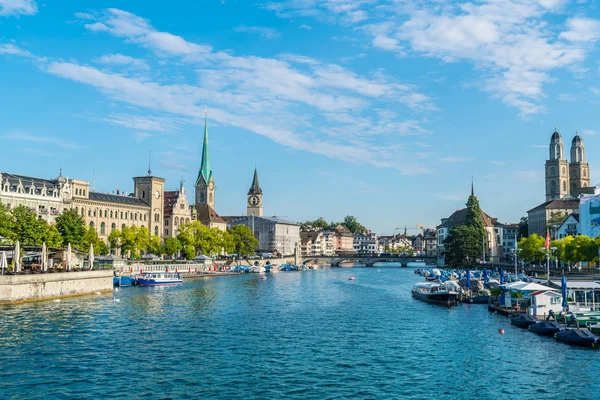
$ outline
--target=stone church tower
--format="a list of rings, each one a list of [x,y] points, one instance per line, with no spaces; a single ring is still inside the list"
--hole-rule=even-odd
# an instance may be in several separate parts
[[[214,210],[215,200],[215,186],[210,165],[208,143],[207,115],[205,112],[205,121],[204,138],[202,156],[201,166],[195,186],[195,205],[207,205]]]
[[[546,161],[545,168],[546,201],[560,199],[568,195],[570,190],[569,169],[569,164],[564,157],[564,148],[561,136],[556,127],[551,139],[549,149],[549,160]]]
[[[255,168],[253,181],[250,189],[248,193],[247,202],[247,215],[262,216],[263,214],[263,195],[262,190],[259,183],[258,176],[256,168]]]
[[[579,132],[576,130],[576,134],[572,141],[571,148],[569,170],[570,183],[571,187],[570,186],[571,195],[575,197],[582,193],[582,189],[590,186],[589,164],[585,160],[585,150],[582,138],[579,136]]]

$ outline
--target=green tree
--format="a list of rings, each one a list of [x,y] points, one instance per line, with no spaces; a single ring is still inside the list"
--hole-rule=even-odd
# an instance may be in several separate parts
[[[0,203],[0,244],[4,240],[11,241],[15,239],[14,234],[13,220],[13,216],[8,206]]]
[[[183,252],[184,256],[187,260],[191,260],[196,257],[196,249],[192,244],[188,244],[183,248]]]
[[[352,233],[366,232],[367,230],[364,226],[360,224],[356,218],[357,217],[351,216],[346,216],[341,224],[342,225],[344,226]]]
[[[452,266],[459,266],[467,261],[467,257],[470,261],[482,257],[481,241],[475,227],[467,225],[458,225],[449,230],[449,235],[444,242],[445,260],[446,264]]]
[[[552,238],[556,236],[556,232],[560,226],[565,220],[568,216],[567,214],[561,211],[556,211],[558,212],[551,212],[550,217],[551,218],[548,218],[546,226],[546,230],[550,232]]]
[[[216,228],[210,228],[201,224],[199,221],[192,221],[192,222],[180,225],[177,238],[187,252],[187,246],[194,246],[196,253],[201,252],[206,255],[211,255],[219,253],[224,246],[224,239],[223,232]]]
[[[236,225],[229,229],[228,234],[230,234],[233,240],[233,251],[240,256],[249,256],[254,254],[256,249],[259,244],[258,240],[254,236],[252,230],[248,227],[244,225]]]
[[[476,237],[479,244],[479,253],[482,257],[482,252],[481,243],[484,239],[485,247],[485,253],[488,254],[488,250],[487,235],[483,225],[482,216],[482,212],[477,197],[473,194],[471,194],[468,199],[466,205],[467,209],[466,220],[466,225],[467,225],[473,228],[472,234]]]
[[[114,230],[109,234],[108,239],[108,241],[112,249],[120,249],[121,239],[121,231],[119,230]]]
[[[175,255],[182,250],[182,246],[178,239],[170,237],[171,238],[166,238],[164,242],[164,254],[171,256]]]
[[[307,221],[300,225],[302,229],[306,229],[310,227],[312,228],[319,229],[328,229],[330,225],[324,218],[320,217],[317,220],[313,221]]]
[[[537,235],[538,234],[533,234],[526,238],[521,239],[518,244],[518,248],[520,249],[519,257],[529,262],[536,261],[540,261],[546,258],[545,252],[539,249],[544,247],[545,242],[545,238]]]
[[[164,254],[164,251],[161,238],[157,235],[153,235],[148,242],[148,246],[147,248],[148,252],[157,255],[161,256],[160,255]]]
[[[47,224],[45,231],[43,235],[42,239],[48,247],[53,248],[58,248],[62,246],[63,239],[60,233],[55,225],[51,225]]]
[[[63,213],[56,218],[56,226],[62,237],[62,244],[66,247],[70,242],[72,246],[77,246],[82,244],[84,236],[87,230],[85,224],[85,220],[73,209],[63,211]]]
[[[43,219],[39,219],[36,213],[27,207],[23,206],[18,206],[12,210],[13,222],[12,228],[13,232],[13,239],[20,241],[21,245],[28,246],[41,246],[46,232],[47,223]]]
[[[526,216],[522,217],[521,218],[519,224],[519,233],[518,231],[519,236],[524,237],[522,238],[528,237],[528,217]]]

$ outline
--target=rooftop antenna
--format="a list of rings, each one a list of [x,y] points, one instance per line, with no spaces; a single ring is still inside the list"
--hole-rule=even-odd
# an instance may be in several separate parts
[[[149,150],[149,160],[148,175],[150,176],[152,174],[151,167],[151,150]]]

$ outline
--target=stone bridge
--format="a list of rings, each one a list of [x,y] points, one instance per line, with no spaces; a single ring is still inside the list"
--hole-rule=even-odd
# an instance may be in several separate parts
[[[419,256],[421,257],[409,257],[403,256],[399,257],[389,256],[364,256],[350,255],[348,256],[302,256],[301,259],[303,263],[307,265],[314,264],[319,264],[321,265],[328,264],[334,267],[339,267],[344,266],[344,264],[358,263],[363,264],[368,267],[371,267],[379,263],[399,263],[404,267],[409,266],[409,263],[420,262],[424,262],[429,265],[436,264],[438,258],[434,257]]]

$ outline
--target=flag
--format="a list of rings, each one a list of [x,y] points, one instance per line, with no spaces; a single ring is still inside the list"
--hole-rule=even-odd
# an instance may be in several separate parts
[[[545,246],[546,250],[548,250],[550,246],[550,235],[548,230],[547,235],[545,241],[544,248]]]

